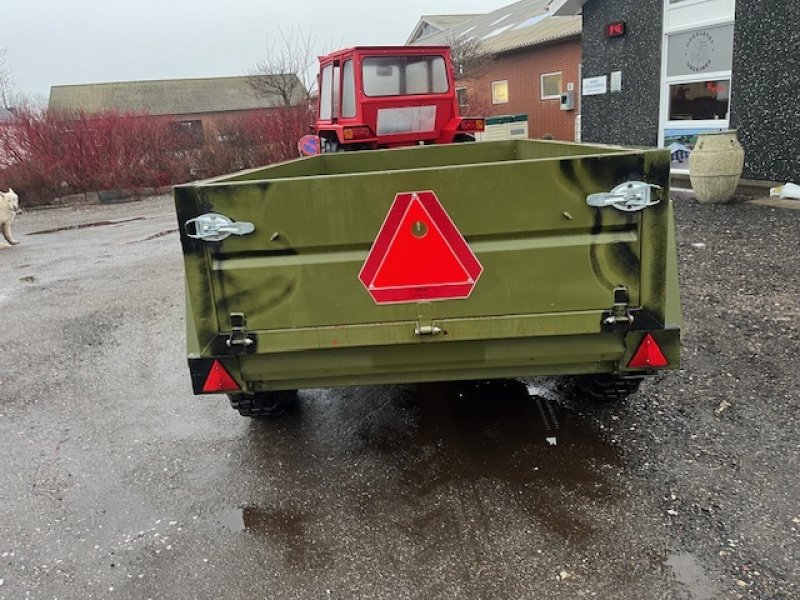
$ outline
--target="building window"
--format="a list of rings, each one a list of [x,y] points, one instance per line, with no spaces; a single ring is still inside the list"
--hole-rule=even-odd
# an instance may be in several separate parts
[[[541,100],[559,99],[562,92],[562,73],[560,72],[541,74]]]
[[[503,104],[509,102],[509,97],[508,80],[502,80],[500,81],[494,81],[491,83],[492,101],[493,104]]]
[[[696,120],[719,120],[728,118],[730,94],[730,83],[728,79],[719,80],[672,84],[669,88],[669,99],[668,120],[673,121]]]
[[[733,60],[734,25],[730,24],[675,33],[667,35],[667,77],[698,78],[704,74],[731,71]]]

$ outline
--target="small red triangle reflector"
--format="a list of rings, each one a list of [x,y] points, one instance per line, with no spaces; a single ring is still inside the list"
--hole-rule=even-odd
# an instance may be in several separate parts
[[[628,365],[629,368],[647,368],[664,367],[670,365],[651,333],[647,333],[632,358]]]
[[[219,361],[215,360],[211,367],[203,388],[203,392],[207,393],[211,393],[235,391],[239,391],[241,388]]]

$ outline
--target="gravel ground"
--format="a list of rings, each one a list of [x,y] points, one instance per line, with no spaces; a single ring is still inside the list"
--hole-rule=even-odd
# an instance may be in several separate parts
[[[791,599],[800,597],[800,357],[800,210],[764,207],[742,202],[726,205],[701,205],[684,197],[675,201],[684,320],[682,369],[646,386],[634,401],[619,409],[610,421],[605,411],[597,415],[597,422],[614,445],[619,447],[635,482],[662,510],[673,544],[697,558],[707,573],[701,577],[691,560],[676,569],[690,590],[717,590],[697,596]]]
[[[232,412],[222,398],[191,396],[184,358],[182,276],[175,220],[169,197],[121,205],[33,211],[19,217],[17,247],[0,246],[0,339],[0,600],[23,598],[469,598],[759,599],[786,600],[800,597],[800,502],[798,412],[800,313],[800,211],[741,203],[707,207],[682,197],[676,203],[682,293],[685,316],[682,368],[649,382],[625,406],[591,406],[571,400],[549,379],[475,390],[444,385],[304,391],[299,414],[279,424],[250,423]]]

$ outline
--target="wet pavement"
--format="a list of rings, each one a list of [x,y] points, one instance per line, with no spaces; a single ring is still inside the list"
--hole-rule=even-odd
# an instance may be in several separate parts
[[[790,598],[798,577],[789,563],[797,553],[797,540],[785,525],[749,539],[721,508],[714,523],[684,517],[693,486],[728,486],[730,471],[710,475],[699,458],[696,477],[681,469],[685,436],[671,429],[686,409],[674,406],[693,391],[686,370],[646,385],[627,407],[597,407],[578,400],[557,380],[330,389],[301,391],[298,409],[278,422],[254,422],[238,416],[222,396],[192,397],[185,361],[182,264],[170,199],[162,198],[122,205],[25,213],[18,222],[19,247],[0,247],[0,312],[3,316],[0,389],[0,598],[566,598],[638,599]],[[788,506],[780,493],[763,492],[768,508],[797,518],[796,483],[788,482]],[[797,436],[784,439],[786,470],[796,463]],[[751,506],[750,480],[736,487],[739,506]],[[766,583],[740,574],[742,565],[766,577]],[[761,548],[780,546],[774,558]],[[689,366],[705,364],[690,354]],[[772,570],[755,563],[770,559]]]

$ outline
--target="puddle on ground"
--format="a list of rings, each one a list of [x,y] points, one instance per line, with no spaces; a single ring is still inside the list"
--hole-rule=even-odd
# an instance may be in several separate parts
[[[255,506],[245,506],[247,507],[230,509],[222,512],[218,515],[218,521],[224,528],[234,532],[248,531],[258,534],[275,535],[288,537],[302,535],[304,528],[303,517],[299,513],[278,509],[268,509]]]
[[[32,232],[27,235],[38,235],[54,233],[64,231],[68,231],[94,227],[106,226],[122,224],[135,221],[146,220],[146,217],[136,217],[132,218],[119,220],[109,220],[87,223],[73,225]]]
[[[266,465],[282,464],[280,472],[294,475],[271,485],[296,486],[298,475],[317,494],[331,493],[337,502],[343,485],[358,481],[352,502],[366,517],[399,514],[409,535],[427,536],[433,523],[441,536],[450,531],[457,538],[462,525],[453,519],[453,504],[476,502],[527,512],[530,519],[559,537],[576,544],[594,540],[608,528],[608,511],[613,511],[625,494],[619,490],[623,463],[618,453],[585,418],[565,407],[554,383],[533,384],[514,379],[483,382],[426,384],[414,386],[382,386],[302,391],[299,413],[279,422],[251,424],[248,449]],[[282,523],[271,517],[251,520],[276,528]],[[230,529],[242,531],[244,516],[232,518]],[[318,511],[327,512],[323,502]]]
[[[243,515],[243,509],[239,508],[233,508],[220,512],[216,519],[223,528],[235,533],[244,531],[245,529]]]
[[[689,553],[678,553],[669,555],[666,560],[666,565],[671,568],[675,580],[683,586],[689,593],[692,600],[708,600],[716,597],[716,590],[693,554]]]
[[[616,451],[582,418],[555,401],[553,391],[514,380],[418,385],[405,400],[395,404],[413,416],[408,427],[392,425],[393,418],[382,419],[372,418],[362,423],[359,432],[362,453],[375,453],[395,464],[402,474],[401,493],[423,498],[468,481],[470,487],[481,484],[501,485],[505,493],[542,523],[563,537],[578,541],[591,537],[600,525],[583,511],[573,507],[598,506],[616,501],[618,491],[614,482],[622,463]]]
[[[616,455],[607,443],[601,440],[596,431],[570,410],[555,401],[551,390],[514,380],[480,382],[433,384],[418,386],[412,398],[404,404],[418,412],[411,440],[405,435],[392,437],[391,432],[383,431],[389,436],[381,440],[381,432],[365,436],[364,443],[372,442],[383,448],[408,447],[408,443],[444,445],[461,455],[479,457],[490,466],[499,461],[498,457],[520,456],[520,453],[545,457],[551,462],[559,456],[577,451],[581,456],[618,463]],[[563,446],[564,452],[556,451],[554,447]],[[553,452],[542,451],[549,447]]]
[[[288,509],[247,506],[225,510],[218,514],[216,520],[222,528],[234,533],[248,532],[276,543],[283,548],[287,561],[294,566],[307,566],[311,564],[316,566],[327,563],[331,557],[322,543],[310,543],[307,539],[307,528],[306,517],[301,513]]]

